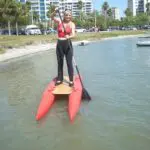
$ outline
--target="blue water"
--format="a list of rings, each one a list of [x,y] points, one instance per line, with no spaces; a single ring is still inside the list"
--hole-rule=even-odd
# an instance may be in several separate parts
[[[24,150],[28,149],[35,150],[51,150],[64,150],[68,149],[75,150],[131,150],[150,150],[150,75],[150,49],[147,47],[136,47],[137,38],[126,38],[124,39],[109,40],[92,43],[86,46],[74,46],[75,58],[83,78],[84,84],[92,97],[92,101],[90,103],[86,102],[82,102],[81,108],[73,124],[70,124],[67,112],[67,108],[68,100],[64,98],[56,102],[51,110],[45,118],[39,122],[35,122],[35,116],[41,97],[43,91],[50,81],[57,74],[57,66],[55,50],[51,50],[44,52],[15,59],[0,64],[0,145],[2,150]],[[65,75],[67,75],[66,64],[64,68]]]

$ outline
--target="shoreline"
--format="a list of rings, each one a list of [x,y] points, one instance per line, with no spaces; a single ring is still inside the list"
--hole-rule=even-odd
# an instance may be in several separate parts
[[[47,51],[53,49],[55,49],[56,45],[56,41],[54,44],[54,42],[52,43],[41,44],[35,45],[36,44],[25,46],[23,46],[19,48],[6,49],[8,50],[5,53],[1,54],[0,55],[0,62],[3,62],[11,59],[20,57],[25,56],[30,54],[34,54],[34,53]],[[137,37],[142,34],[138,34],[136,35],[122,35],[114,37],[103,38],[95,40],[90,40],[92,39],[88,40],[89,39],[85,40],[90,42],[89,43],[97,42],[107,40],[112,40],[126,38],[133,37]],[[72,41],[73,46],[79,45],[82,42],[80,41]],[[84,41],[83,39],[82,41]]]

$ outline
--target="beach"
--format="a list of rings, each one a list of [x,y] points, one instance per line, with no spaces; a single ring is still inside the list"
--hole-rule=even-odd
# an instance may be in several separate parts
[[[5,53],[1,54],[0,55],[0,62],[9,60],[15,58],[31,54],[35,53],[49,50],[54,49],[55,49],[56,45],[56,42],[51,42],[53,43],[43,43],[35,44],[19,47],[20,48],[15,48],[7,49]],[[90,42],[88,43],[93,42],[94,42],[102,40],[108,40],[113,39],[124,38],[133,37],[137,37],[140,35],[122,35],[120,36],[114,37],[110,37],[98,39],[96,40],[87,40]],[[72,42],[74,46],[77,45],[78,45],[83,41],[74,41]]]

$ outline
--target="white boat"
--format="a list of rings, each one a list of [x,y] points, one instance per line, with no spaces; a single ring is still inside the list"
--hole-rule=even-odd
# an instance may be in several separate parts
[[[150,41],[138,41],[137,44],[137,46],[150,46]]]
[[[139,46],[150,46],[150,36],[146,36],[148,37],[139,37],[139,40],[136,45]]]
[[[80,46],[84,46],[90,43],[88,42],[90,41],[82,40],[84,41],[80,41],[79,44]]]

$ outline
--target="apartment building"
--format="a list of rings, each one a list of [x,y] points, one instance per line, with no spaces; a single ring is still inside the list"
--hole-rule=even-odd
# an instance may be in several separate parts
[[[144,12],[146,12],[146,5],[149,1],[150,3],[150,0],[128,0],[128,7],[131,11],[133,14],[133,16],[135,16],[139,13]]]
[[[68,8],[69,9],[73,10],[72,11],[73,16],[79,16],[80,11],[81,11],[86,14],[88,14],[92,12],[93,10],[93,5],[92,0],[82,0],[83,4],[82,10],[79,10],[78,5],[78,0],[65,0],[61,2],[60,0],[59,5],[62,11],[63,11]]]
[[[113,7],[111,8],[112,12],[112,15],[113,19],[118,20],[120,20],[120,12],[119,8],[115,7]]]
[[[72,11],[73,18],[74,17],[79,16],[79,12],[81,11],[86,14],[88,14],[92,12],[93,10],[93,4],[92,0],[82,0],[83,4],[82,10],[79,10],[78,5],[78,1],[80,0],[62,0],[64,1],[58,0],[28,0],[29,1],[31,2],[31,11],[33,11],[37,12],[40,17],[41,20],[49,19],[47,17],[47,13],[49,5],[51,4],[56,6],[60,8],[61,11],[64,11],[66,9],[71,9]],[[21,0],[17,0],[23,3],[27,1],[27,0]]]

